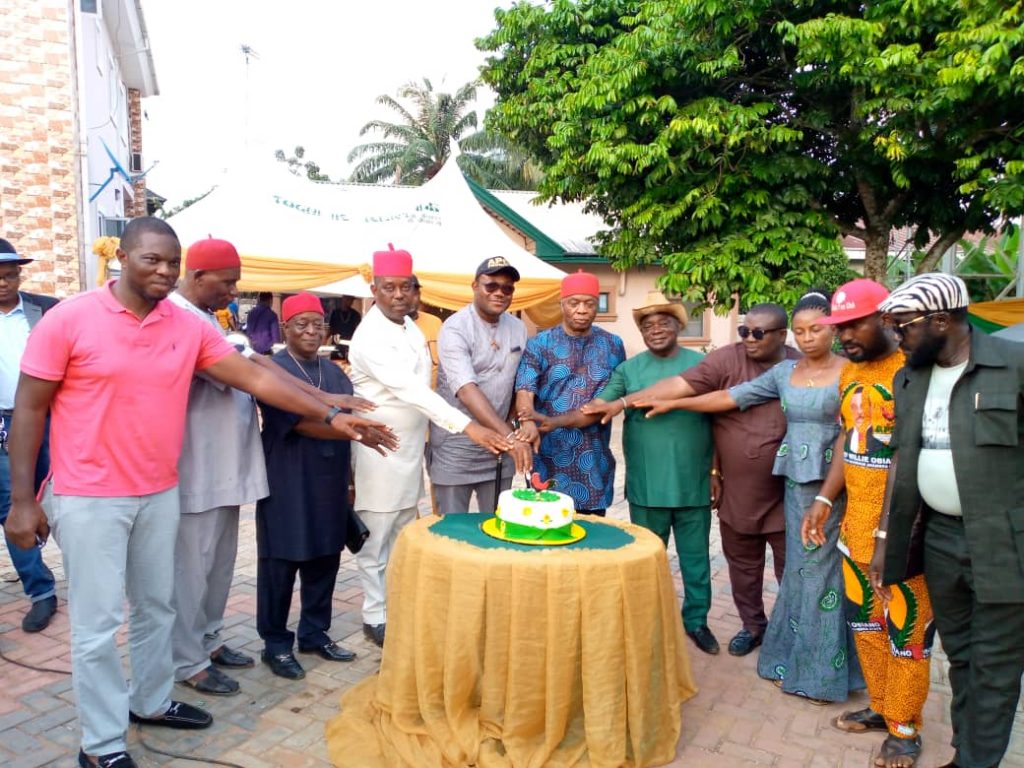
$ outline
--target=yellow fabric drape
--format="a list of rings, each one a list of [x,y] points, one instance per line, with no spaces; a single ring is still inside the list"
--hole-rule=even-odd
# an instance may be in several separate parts
[[[388,570],[388,634],[379,674],[359,683],[342,697],[342,713],[326,725],[328,751],[334,765],[367,768],[513,768],[587,768],[635,768],[665,764],[674,758],[681,727],[680,704],[696,693],[665,548],[657,536],[635,525],[607,521],[627,528],[636,541],[617,550],[571,550],[549,547],[532,552],[479,548],[429,532],[433,516],[408,525],[397,542]]]
[[[1009,299],[971,304],[968,308],[969,313],[987,321],[1004,327],[1024,322],[1024,298]]]
[[[369,264],[345,265],[241,253],[242,277],[238,284],[239,290],[248,291],[293,292],[326,285],[359,273],[368,281],[373,277]],[[556,278],[526,278],[518,281],[510,311],[524,310],[537,327],[546,328],[561,322],[560,297],[560,280]],[[455,311],[471,303],[473,297],[471,285],[472,276],[445,273],[417,272],[422,288],[422,298],[427,304]],[[98,285],[103,285],[108,278],[108,262],[115,257],[120,239],[113,237],[101,237],[94,242],[93,251],[99,258]],[[183,264],[187,251],[187,247],[183,252]]]

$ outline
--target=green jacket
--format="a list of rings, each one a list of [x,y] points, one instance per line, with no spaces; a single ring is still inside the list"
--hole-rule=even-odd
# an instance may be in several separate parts
[[[962,507],[964,527],[979,603],[1024,603],[1024,344],[1003,340],[973,330],[968,365],[951,393],[949,420],[953,464]],[[930,511],[926,509],[918,490],[917,466],[922,440],[923,410],[931,375],[931,368],[916,369],[906,366],[897,373],[894,383],[896,425],[892,443],[896,450],[897,464],[890,506],[883,581],[888,585],[920,572],[920,533]]]

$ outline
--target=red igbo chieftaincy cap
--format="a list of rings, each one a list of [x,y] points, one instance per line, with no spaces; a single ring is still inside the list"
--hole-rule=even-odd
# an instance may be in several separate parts
[[[413,275],[411,254],[404,250],[396,250],[390,242],[387,251],[378,251],[373,253],[373,265],[372,269],[374,277],[390,277],[411,278]]]
[[[587,295],[595,297],[599,297],[600,292],[598,278],[594,275],[579,270],[575,273],[567,276],[562,280],[561,287],[561,298],[564,298],[575,295]]]
[[[833,295],[831,305],[831,314],[818,320],[821,324],[837,325],[866,317],[879,311],[879,306],[889,295],[889,291],[882,285],[870,279],[860,278],[849,282],[839,287]]]
[[[201,270],[206,271],[237,268],[241,268],[241,260],[235,247],[228,241],[211,237],[198,241],[189,247],[186,255],[185,264],[187,270]]]
[[[303,292],[290,297],[284,300],[282,304],[281,313],[283,322],[287,322],[296,315],[307,312],[314,312],[323,316],[325,313],[320,299],[312,294]]]

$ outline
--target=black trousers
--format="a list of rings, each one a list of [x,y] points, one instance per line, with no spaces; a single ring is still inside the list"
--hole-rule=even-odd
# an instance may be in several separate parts
[[[296,574],[300,576],[300,618],[297,630],[299,647],[320,647],[331,641],[328,633],[332,617],[332,599],[340,563],[340,553],[303,561],[296,561],[272,558],[259,558],[257,564],[257,629],[268,653],[276,655],[292,651],[296,634],[287,629]]]
[[[927,519],[924,552],[925,578],[932,602],[936,626],[950,664],[949,674],[952,692],[951,717],[956,764],[963,768],[993,768],[1000,764],[1010,739],[1024,671],[1024,604],[979,603],[975,594],[973,570],[961,519],[932,512]]]

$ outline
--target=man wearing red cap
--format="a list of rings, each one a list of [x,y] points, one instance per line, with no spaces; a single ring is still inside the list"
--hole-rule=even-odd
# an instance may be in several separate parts
[[[266,496],[268,489],[256,409],[252,397],[205,375],[195,375],[190,386],[185,433],[179,465],[179,492],[181,513],[175,550],[174,604],[175,612],[172,646],[176,681],[207,695],[231,695],[239,692],[239,683],[219,669],[252,667],[254,659],[225,645],[220,636],[237,553],[239,508]],[[242,262],[232,243],[210,237],[194,244],[187,250],[185,278],[168,300],[224,333],[214,313],[225,307],[236,297]],[[241,353],[251,359],[255,353],[246,347]]]
[[[128,223],[116,252],[122,268],[120,278],[61,303],[40,320],[30,337],[21,364],[10,450],[12,507],[5,528],[13,543],[25,549],[47,540],[51,526],[64,558],[71,632],[72,677],[82,732],[79,766],[131,768],[136,765],[126,751],[125,738],[129,721],[182,729],[208,728],[213,718],[202,709],[170,699],[174,678],[172,652],[174,548],[180,514],[177,467],[182,443],[188,394],[194,371],[201,370],[224,383],[259,395],[263,400],[325,422],[344,436],[362,440],[364,428],[384,426],[342,414],[240,356],[213,327],[167,300],[180,274],[181,248],[174,230],[163,220],[143,216]],[[52,477],[42,505],[35,499],[34,468],[48,413],[52,415]],[[125,678],[115,636],[123,622],[123,604],[126,592],[130,606],[131,686]]]
[[[543,479],[553,481],[557,490],[571,496],[579,513],[601,515],[612,502],[615,464],[610,448],[611,425],[598,423],[583,427],[564,426],[557,421],[559,416],[571,414],[591,401],[610,379],[614,369],[625,360],[624,344],[618,336],[594,327],[600,291],[597,276],[580,271],[564,278],[561,287],[562,324],[538,334],[527,342],[516,376],[516,407],[526,439],[535,440],[539,434],[538,424],[544,431],[536,457]]]
[[[818,321],[836,326],[838,337],[849,360],[839,376],[842,428],[833,451],[843,461],[833,461],[828,475],[803,522],[801,534],[805,543],[825,544],[824,525],[834,501],[845,486],[847,501],[838,546],[843,554],[847,617],[868,689],[870,706],[861,710],[844,713],[833,721],[834,726],[846,732],[888,731],[875,764],[890,767],[913,765],[920,753],[922,712],[929,688],[930,659],[934,630],[931,602],[921,572],[892,586],[888,603],[875,594],[868,576],[876,539],[887,535],[879,528],[886,485],[893,454],[891,443],[895,423],[894,378],[904,364],[904,356],[883,322],[880,306],[889,295],[884,286],[867,279],[858,279],[841,286],[833,296],[831,315]]]
[[[383,646],[386,622],[385,571],[393,544],[401,528],[416,518],[418,502],[423,493],[423,461],[428,420],[451,434],[462,433],[494,454],[512,449],[510,440],[475,421],[444,401],[430,386],[431,361],[424,336],[408,316],[415,287],[410,253],[392,248],[373,254],[374,279],[371,288],[375,301],[354,334],[350,348],[351,378],[357,394],[378,404],[377,415],[392,427],[400,440],[399,449],[385,460],[373,450],[355,449],[355,510],[371,533],[356,557],[364,591],[363,616],[365,634],[373,643]]]

